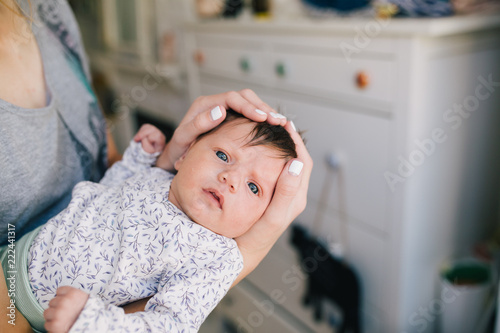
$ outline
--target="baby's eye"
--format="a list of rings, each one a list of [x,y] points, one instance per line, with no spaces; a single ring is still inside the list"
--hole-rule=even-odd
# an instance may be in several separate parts
[[[258,189],[257,185],[256,185],[253,183],[248,183],[248,185],[249,187],[252,192],[252,193],[257,194],[259,193],[259,189]]]
[[[217,157],[225,162],[229,161],[228,160],[228,157],[227,156],[224,152],[220,151],[216,151],[216,153]]]

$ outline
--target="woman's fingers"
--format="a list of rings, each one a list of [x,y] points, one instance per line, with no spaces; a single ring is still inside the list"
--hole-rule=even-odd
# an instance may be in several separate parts
[[[238,91],[242,96],[251,103],[259,110],[261,110],[265,112],[269,115],[267,119],[268,122],[274,125],[280,125],[284,126],[286,124],[287,120],[285,116],[277,112],[266,103],[261,100],[253,90],[249,89],[245,89]]]
[[[285,125],[286,121],[285,117],[279,114],[267,104],[260,99],[251,89],[245,89],[238,91],[229,91],[221,94],[204,96],[197,98],[187,113],[196,113],[200,108],[209,109],[217,105],[232,109],[250,119],[258,122],[267,121],[274,125]]]
[[[279,113],[273,112],[272,111],[269,115],[268,119],[267,121],[271,124],[275,125],[279,125],[284,126],[287,122],[287,118],[283,115]]]
[[[275,227],[278,233],[277,239],[288,226],[305,208],[307,201],[307,194],[310,176],[312,171],[313,162],[307,150],[301,137],[297,132],[292,122],[287,122],[285,128],[290,134],[296,145],[297,158],[288,162],[278,180],[273,198],[263,217],[268,225]]]
[[[233,284],[233,286],[238,283],[252,271],[267,254],[275,243],[285,230],[295,218],[304,208],[306,203],[307,187],[308,179],[310,172],[310,166],[302,162],[303,155],[288,162],[285,166],[278,180],[273,198],[263,216],[244,234],[235,239],[244,259],[244,264],[243,269]]]
[[[177,128],[170,142],[166,145],[165,149],[157,161],[156,166],[172,171],[176,160],[184,154],[192,142],[201,134],[213,128],[222,122],[226,114],[226,109],[230,108],[250,119],[259,122],[266,121],[274,125],[286,125],[287,118],[275,112],[269,105],[265,103],[250,89],[245,89],[240,91],[229,91],[221,94],[198,97],[193,103]]]
[[[265,103],[250,89],[245,89],[238,92],[230,91],[222,94],[199,97],[193,104],[188,113],[194,113],[194,116],[186,116],[181,123],[175,133],[177,142],[184,147],[188,146],[197,136],[217,126],[225,117],[227,108],[230,108],[250,119],[256,121],[267,121],[272,124],[279,125],[286,125],[286,117],[275,112],[270,106]],[[195,111],[201,107],[207,108],[203,112]]]
[[[253,104],[256,108],[263,111],[267,113],[274,112],[276,111],[267,104],[267,103],[263,102],[260,98],[253,90],[249,89],[243,89],[238,92],[239,94],[249,102]]]
[[[236,111],[242,113],[246,117],[255,121],[266,121],[273,125],[285,125],[286,121],[286,117],[278,113],[266,103],[261,100],[251,89],[244,89],[237,92],[230,97],[227,101],[232,104],[228,106]],[[267,118],[261,118],[262,113],[266,113]],[[256,114],[260,114],[258,118],[256,118]]]
[[[232,109],[237,112],[242,114],[246,117],[252,120],[259,122],[266,121],[266,120],[270,111],[268,107],[263,110],[259,109],[259,106],[255,105],[254,103],[243,96],[240,92],[233,91],[229,91],[224,93],[216,95],[204,96],[195,102],[200,102],[200,104],[205,106],[209,108],[215,105],[220,105],[227,109],[228,108]],[[263,106],[257,102],[259,101],[254,101],[259,105]],[[250,95],[248,91],[246,95]]]
[[[181,145],[185,147],[190,145],[199,135],[208,131],[212,129],[222,122],[226,115],[226,111],[224,107],[220,106],[216,106],[211,109],[203,112],[194,117],[192,120],[178,127],[176,131],[177,138],[176,139]]]
[[[175,131],[172,138],[156,162],[156,166],[168,170],[173,171],[176,160],[182,156],[186,152],[189,147],[199,135],[212,129],[222,122],[226,115],[226,109],[222,106],[216,106],[197,114],[193,117],[185,117]]]
[[[266,253],[289,225],[305,208],[307,201],[307,195],[309,180],[313,166],[313,162],[304,144],[302,139],[295,129],[291,122],[287,122],[285,127],[289,132],[296,145],[296,149],[298,157],[288,162],[285,166],[278,180],[272,200],[261,219],[255,223],[253,227],[246,233],[236,239],[238,243],[243,249],[252,252],[259,249]],[[258,260],[263,259],[256,256]]]
[[[237,112],[242,114],[246,117],[252,120],[259,122],[265,121],[269,119],[268,114],[273,111],[270,107],[261,100],[254,92],[249,89],[245,89],[239,92],[231,91],[226,93],[226,103],[227,107],[232,109]]]

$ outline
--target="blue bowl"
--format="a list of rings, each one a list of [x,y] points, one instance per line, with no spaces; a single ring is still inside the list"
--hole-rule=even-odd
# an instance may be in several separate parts
[[[331,9],[339,11],[348,11],[355,10],[364,7],[370,4],[370,0],[303,0],[305,3],[310,5],[319,9]]]

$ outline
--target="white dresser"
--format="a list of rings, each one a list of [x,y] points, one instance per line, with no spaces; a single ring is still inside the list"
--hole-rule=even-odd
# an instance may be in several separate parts
[[[390,21],[339,19],[328,21],[267,22],[215,21],[188,24],[185,37],[190,98],[232,90],[251,88],[264,100],[294,121],[307,139],[307,146],[315,164],[311,179],[308,206],[297,221],[327,242],[341,244],[346,258],[357,271],[362,282],[364,332],[434,332],[443,303],[439,291],[439,267],[445,259],[469,254],[474,243],[487,237],[498,222],[498,208],[500,183],[500,15],[413,20],[394,19]],[[231,291],[214,313],[224,317],[242,332],[332,332],[327,323],[314,323],[312,311],[301,304],[305,286],[297,255],[290,245],[288,232],[280,240],[260,266],[244,281]],[[332,156],[339,165],[332,169],[325,161]]]

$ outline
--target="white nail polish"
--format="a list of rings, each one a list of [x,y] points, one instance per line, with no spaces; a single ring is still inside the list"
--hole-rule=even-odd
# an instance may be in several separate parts
[[[256,110],[254,111],[261,115],[267,115],[266,112],[263,111],[258,109],[254,109]]]
[[[280,118],[278,114],[273,112],[270,112],[270,115],[274,118]]]
[[[220,107],[218,106],[211,110],[211,117],[214,121],[222,117],[222,113]]]
[[[286,117],[285,116],[281,114],[277,114],[278,118],[282,119],[286,119]]]
[[[290,164],[289,169],[289,173],[295,176],[301,175],[300,174],[301,172],[303,167],[303,163],[301,161],[295,160]]]
[[[294,131],[297,132],[297,130],[293,122],[294,121],[290,121],[290,123]]]

